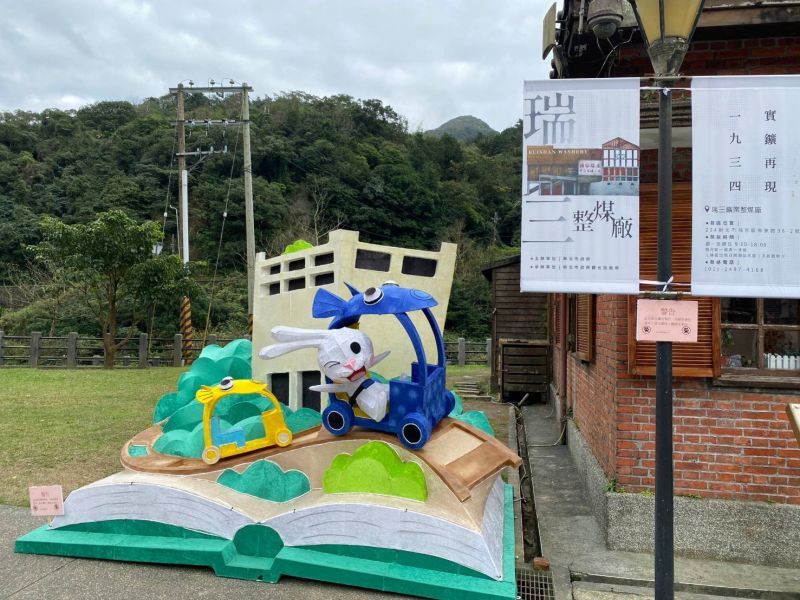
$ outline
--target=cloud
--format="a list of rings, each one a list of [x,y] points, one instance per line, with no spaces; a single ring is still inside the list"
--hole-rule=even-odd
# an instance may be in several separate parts
[[[180,81],[191,78],[199,84],[228,77],[254,85],[256,95],[272,95],[284,91],[301,90],[317,95],[346,94],[361,98],[380,98],[408,118],[410,128],[432,128],[459,114],[474,114],[499,130],[513,124],[520,115],[522,80],[547,76],[550,67],[537,58],[541,43],[542,18],[548,4],[542,0],[507,0],[498,4],[477,0],[299,0],[289,3],[276,0],[243,0],[223,5],[209,0],[152,3],[135,0],[78,0],[71,2],[14,0],[4,5],[4,17],[0,24],[0,110],[59,108],[75,108],[80,102],[160,96]]]

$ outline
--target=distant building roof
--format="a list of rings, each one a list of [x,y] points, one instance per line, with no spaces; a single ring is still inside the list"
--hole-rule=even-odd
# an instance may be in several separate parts
[[[516,255],[511,257],[492,262],[483,267],[481,271],[484,276],[488,281],[492,282],[492,272],[496,269],[501,267],[508,266],[513,264],[520,263],[520,255]]]

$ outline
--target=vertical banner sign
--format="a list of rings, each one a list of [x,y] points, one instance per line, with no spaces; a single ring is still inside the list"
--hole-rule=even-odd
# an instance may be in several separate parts
[[[525,81],[524,92],[521,253],[521,291],[526,292],[563,292],[639,294],[639,212],[638,208],[640,159],[639,136],[639,79]]]
[[[800,103],[800,76],[696,77],[692,83],[693,197],[692,256],[692,294],[711,296],[800,298],[800,120],[797,116]]]

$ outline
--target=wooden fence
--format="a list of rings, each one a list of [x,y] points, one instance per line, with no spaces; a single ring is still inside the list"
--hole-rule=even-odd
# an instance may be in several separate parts
[[[105,355],[103,339],[98,337],[82,337],[75,333],[58,337],[45,336],[40,332],[33,332],[28,336],[9,336],[0,331],[0,367],[54,367],[67,368],[90,367],[104,367]],[[194,357],[198,357],[203,347],[203,339],[193,340],[188,344],[184,343],[181,335],[177,334],[170,338],[150,337],[146,334],[142,333],[127,340],[115,355],[114,367],[143,368],[150,366],[183,366],[183,351],[191,352]],[[232,339],[220,339],[211,334],[206,341],[206,345],[229,343]],[[119,337],[114,340],[119,343],[126,339]]]
[[[447,364],[454,365],[464,365],[477,364],[491,366],[491,351],[492,347],[491,338],[487,338],[479,341],[471,341],[464,338],[458,338],[457,341],[445,341],[445,353]]]
[[[104,339],[97,337],[82,337],[75,333],[64,336],[45,336],[40,332],[33,332],[28,336],[9,336],[0,331],[0,367],[53,367],[58,368],[103,367],[105,363]],[[179,333],[170,338],[149,338],[147,334],[142,333],[127,340],[115,355],[114,368],[141,368],[163,366],[182,366],[184,362],[184,352],[190,352],[196,359],[203,347],[203,339],[194,339],[187,345]],[[445,342],[445,351],[447,363],[452,365],[491,364],[491,340],[471,341],[460,338],[456,341]],[[224,345],[232,340],[209,335],[205,345],[219,344]],[[122,342],[124,338],[115,338],[116,343]]]

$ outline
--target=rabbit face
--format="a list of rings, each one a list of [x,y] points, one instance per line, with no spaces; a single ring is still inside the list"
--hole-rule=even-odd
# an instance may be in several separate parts
[[[373,351],[371,340],[364,334],[356,330],[346,328],[331,331],[331,335],[328,341],[319,348],[318,363],[325,375],[335,382],[354,381],[366,375],[366,370],[372,365]]]
[[[318,348],[318,363],[320,368],[328,378],[337,383],[354,382],[367,375],[367,371],[388,355],[388,351],[374,357],[372,342],[367,335],[355,329],[347,328],[328,330],[313,330],[279,326],[272,329],[272,335],[279,343],[263,348],[258,355],[262,358],[271,359],[303,348]]]

